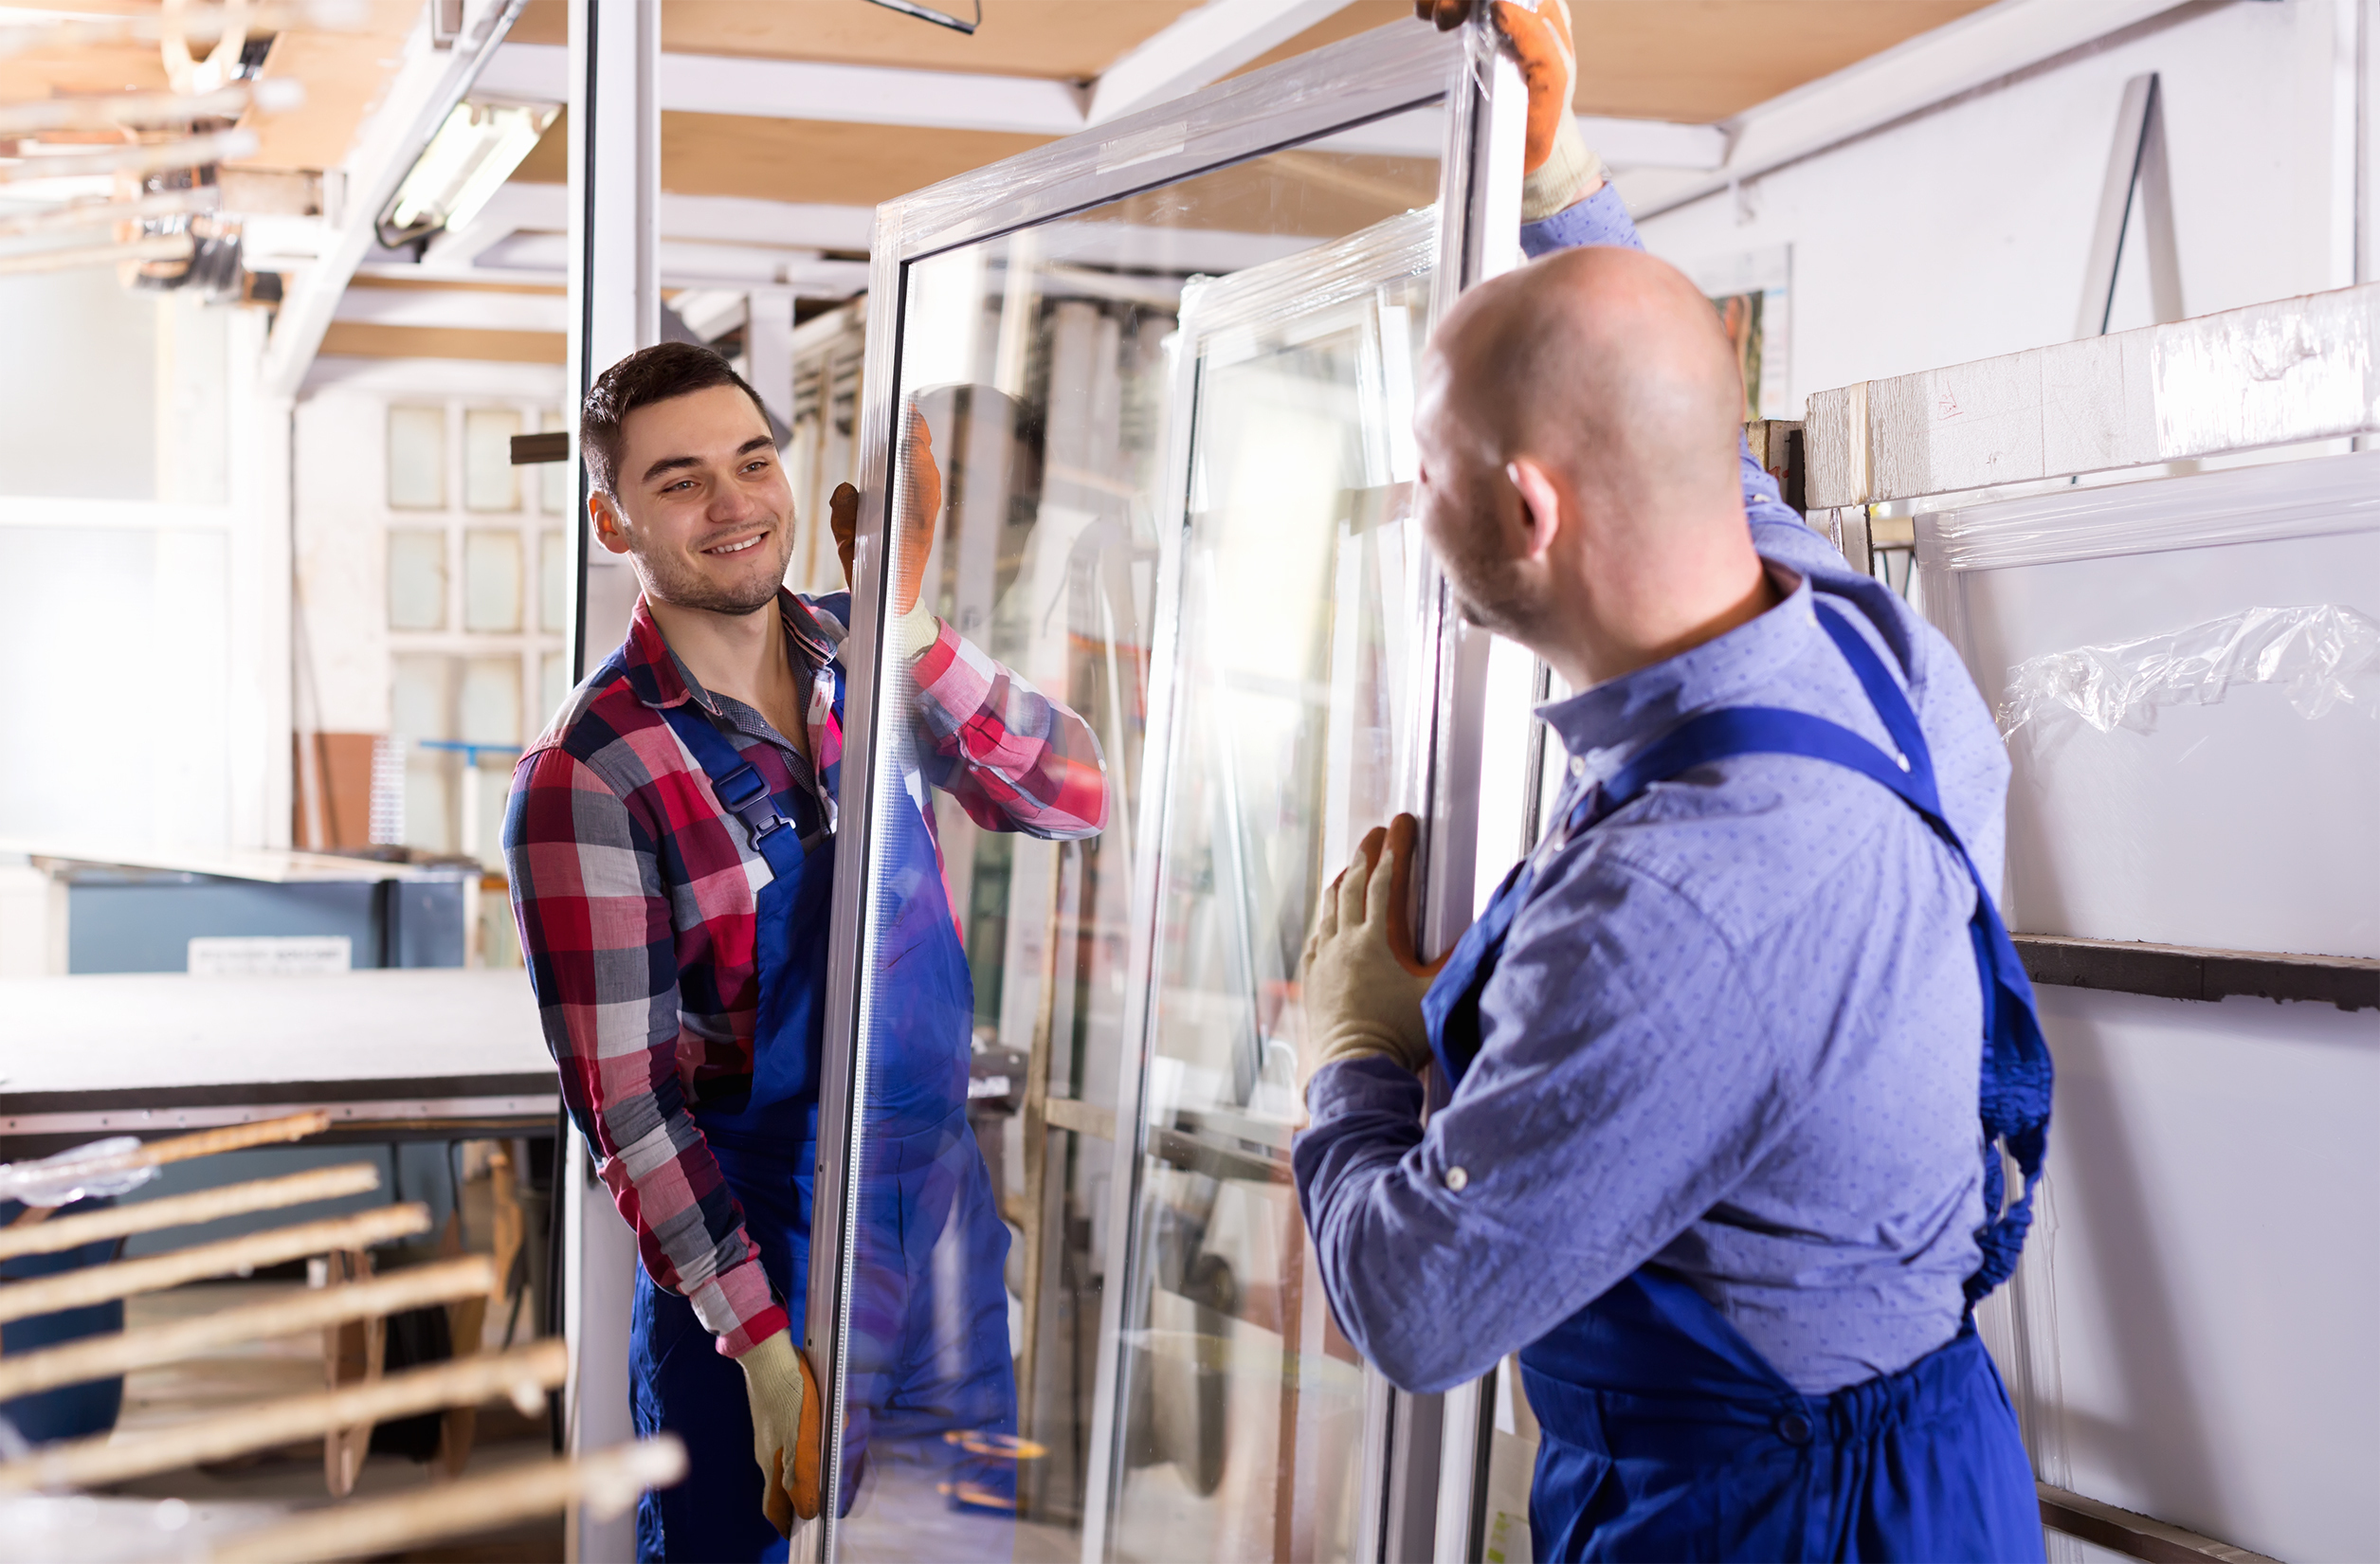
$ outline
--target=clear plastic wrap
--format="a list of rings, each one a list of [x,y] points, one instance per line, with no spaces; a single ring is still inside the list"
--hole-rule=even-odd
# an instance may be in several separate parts
[[[38,1160],[0,1164],[0,1200],[14,1201],[29,1207],[57,1208],[81,1199],[125,1194],[156,1177],[158,1170],[153,1165],[135,1163],[131,1159],[143,1144],[134,1137],[118,1137],[92,1142]]]
[[[2284,608],[2251,608],[2183,629],[2105,646],[2086,646],[2028,659],[2015,668],[1995,716],[2004,737],[2059,713],[2069,713],[2099,732],[2152,731],[2161,706],[2216,703],[2237,683],[2282,683],[2293,709],[2311,721],[2346,703],[2372,714],[2380,688],[2363,676],[2380,672],[2380,622],[2338,604]]]
[[[1818,509],[1953,494],[2359,434],[2380,426],[2380,285],[2369,283],[1816,392],[1808,401],[1808,500]]]
[[[1920,513],[1916,519],[1919,565],[1928,572],[1989,570],[2380,529],[2380,452],[2358,452],[2107,486],[2068,488],[2056,493]]]

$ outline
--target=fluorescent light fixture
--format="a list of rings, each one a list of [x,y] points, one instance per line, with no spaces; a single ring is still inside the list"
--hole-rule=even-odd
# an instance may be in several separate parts
[[[377,223],[382,245],[394,249],[442,228],[461,230],[471,221],[536,145],[560,110],[554,105],[501,105],[467,102],[457,104],[424,149]]]

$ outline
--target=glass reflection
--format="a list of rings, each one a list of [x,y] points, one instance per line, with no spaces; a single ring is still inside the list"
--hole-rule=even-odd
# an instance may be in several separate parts
[[[990,764],[1030,768],[1041,730],[1095,741],[1102,827],[1070,830],[970,796],[965,773],[990,756],[932,737],[945,666],[893,653],[880,701],[856,1128],[861,1140],[851,1326],[854,1466],[840,1546],[848,1558],[1081,1557],[1085,1522],[1103,1523],[1109,1552],[1124,1557],[1335,1557],[1349,1549],[1361,1430],[1361,1371],[1329,1326],[1287,1181],[1296,963],[1320,867],[1395,804],[1415,656],[1405,510],[1411,354],[1426,317],[1435,219],[1438,160],[1315,149],[1277,154],[911,265],[904,283],[889,619],[914,569],[921,604],[969,649],[996,723],[1019,740]],[[1172,763],[1148,1139],[1117,1114],[1138,1082],[1145,994],[1131,991],[1135,886],[1147,897],[1148,727],[1163,553],[1185,540]],[[1384,221],[1398,229],[1390,271],[1300,304],[1299,268],[1374,255]],[[1101,1407],[1101,1295],[1131,1272],[1122,1330],[1135,1351]],[[1185,348],[1246,279],[1229,352]],[[836,428],[824,397],[796,410],[822,446]],[[1098,1440],[1117,1452],[1110,1492],[1089,1491]],[[1111,1218],[1117,1179],[1135,1193],[1122,1232]],[[1200,430],[1194,452],[1180,416],[1194,385]]]

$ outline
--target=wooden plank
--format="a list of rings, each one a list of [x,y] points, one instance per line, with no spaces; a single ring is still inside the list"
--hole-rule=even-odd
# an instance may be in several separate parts
[[[1049,1127],[1076,1132],[1099,1139],[1111,1141],[1115,1139],[1115,1111],[1111,1108],[1070,1098],[1045,1097],[1043,1106],[1044,1115]]]
[[[2044,1527],[2153,1564],[2205,1564],[2211,1559],[2226,1564],[2279,1564],[2278,1560],[2135,1512],[2127,1511],[2046,1483],[2036,1483]]]
[[[2023,934],[2011,937],[2033,982],[2207,1002],[2233,996],[2260,997],[2281,1002],[2327,1003],[2345,1010],[2380,1008],[2380,959],[2244,952]]]
[[[541,1391],[561,1385],[568,1369],[568,1350],[560,1339],[549,1339],[499,1355],[455,1360],[388,1377],[367,1385],[284,1399],[138,1435],[106,1435],[45,1446],[30,1457],[0,1465],[0,1491],[94,1486],[160,1473],[289,1444],[343,1426],[371,1424],[445,1408],[472,1407],[499,1395],[530,1397],[532,1409],[542,1407]]]
[[[208,1556],[216,1564],[293,1564],[398,1554],[438,1540],[469,1535],[557,1511],[575,1501],[585,1501],[600,1515],[614,1515],[629,1506],[645,1488],[673,1484],[685,1474],[684,1448],[673,1435],[608,1450],[575,1461],[555,1461],[371,1501],[336,1505],[271,1527],[218,1540]]]
[[[457,1262],[419,1266],[348,1286],[309,1290],[293,1297],[226,1309],[141,1330],[83,1338],[51,1348],[0,1358],[0,1401],[173,1362],[214,1348],[282,1337],[492,1292],[500,1281],[487,1256],[472,1256]]]
[[[139,1202],[57,1219],[34,1226],[0,1229],[0,1261],[28,1254],[59,1252],[100,1240],[213,1221],[227,1216],[283,1208],[369,1191],[379,1188],[380,1173],[374,1164],[358,1163],[308,1171],[284,1177],[251,1181],[183,1195]]]
[[[130,1151],[76,1157],[45,1166],[40,1173],[44,1181],[68,1185],[90,1179],[258,1146],[284,1143],[319,1134],[329,1126],[330,1117],[318,1110],[254,1120],[153,1141]],[[28,1203],[14,1226],[41,1223],[52,1209]]]
[[[567,335],[531,331],[489,331],[439,327],[408,327],[334,320],[326,329],[318,355],[376,358],[423,358],[561,365],[566,359]]]
[[[427,1231],[430,1224],[427,1206],[413,1202],[337,1219],[298,1225],[166,1254],[57,1274],[0,1286],[0,1322],[44,1315],[342,1249],[357,1249]]]

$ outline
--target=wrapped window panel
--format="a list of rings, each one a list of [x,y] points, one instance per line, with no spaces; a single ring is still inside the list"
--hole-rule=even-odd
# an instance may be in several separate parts
[[[2355,454],[1959,508],[1917,518],[1928,612],[1952,635],[2010,741],[2007,917],[2022,932],[2234,950],[2350,956],[2380,956],[2380,816],[2364,804],[2380,753],[2380,455]]]

